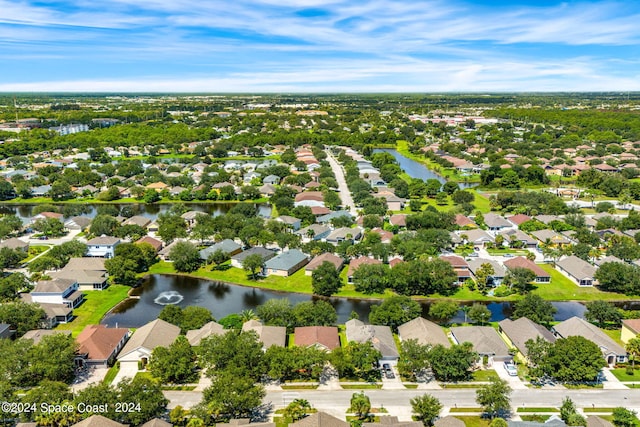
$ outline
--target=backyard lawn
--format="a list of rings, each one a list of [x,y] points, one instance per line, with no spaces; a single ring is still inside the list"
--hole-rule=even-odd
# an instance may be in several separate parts
[[[112,285],[102,291],[90,291],[84,292],[84,302],[78,307],[74,309],[74,320],[70,323],[58,325],[56,329],[65,330],[71,330],[74,337],[78,335],[88,324],[99,324],[102,318],[106,313],[120,302],[127,298],[130,287],[122,285]]]
[[[551,264],[539,264],[541,268],[551,275],[551,284],[538,284],[537,289],[532,292],[546,299],[552,301],[575,300],[583,301],[602,300],[617,300],[628,299],[628,297],[622,294],[600,291],[594,287],[580,287],[558,271]]]

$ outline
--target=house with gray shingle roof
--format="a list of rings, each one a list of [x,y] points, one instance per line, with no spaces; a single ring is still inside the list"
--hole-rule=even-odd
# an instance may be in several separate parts
[[[309,226],[296,231],[293,233],[300,236],[303,243],[304,242],[315,241],[325,239],[332,231],[330,227],[325,225],[319,224],[311,224]]]
[[[425,345],[442,345],[447,348],[448,348],[452,345],[443,330],[440,326],[421,317],[419,317],[403,324],[398,327],[398,336],[403,341],[414,339],[420,344]]]
[[[242,327],[242,331],[252,331],[256,333],[260,342],[263,344],[263,350],[265,350],[272,346],[284,347],[286,343],[286,327],[274,326],[266,326],[257,320],[251,320],[244,323]]]
[[[500,333],[509,346],[518,350],[517,358],[528,363],[526,343],[529,339],[534,341],[538,338],[541,338],[548,342],[552,343],[556,341],[556,338],[551,331],[525,317],[514,320],[504,319],[498,323]]]
[[[473,345],[473,349],[482,357],[487,356],[490,362],[495,361],[505,361],[512,360],[512,356],[509,352],[509,348],[494,328],[487,326],[464,326],[462,327],[452,327],[450,331],[453,339],[456,344],[461,344],[465,342],[469,342]]]
[[[399,358],[399,353],[395,343],[390,326],[374,325],[368,325],[357,319],[352,319],[345,323],[347,341],[352,341],[360,343],[370,342],[381,354],[382,358],[378,361],[381,367],[383,363],[396,364]]]
[[[112,258],[115,256],[115,247],[120,243],[120,239],[115,237],[102,235],[102,236],[93,238],[87,242],[87,256],[93,257],[97,257]]]
[[[509,221],[503,217],[494,213],[488,213],[484,215],[484,222],[490,231],[498,232],[508,228],[514,228],[514,224]]]
[[[150,360],[153,349],[157,347],[167,347],[173,343],[180,334],[180,328],[161,319],[157,319],[137,329],[133,334],[116,359],[120,362],[121,369],[124,369],[124,365],[138,369],[138,363],[141,362],[143,366]]]
[[[487,286],[499,286],[502,282],[506,275],[506,271],[504,267],[496,261],[491,259],[475,258],[471,258],[467,262],[470,270],[474,279],[474,280],[478,280],[476,274],[481,267],[485,264],[489,264],[493,269],[494,273],[487,277]]]
[[[574,282],[580,286],[593,286],[596,282],[594,278],[597,268],[585,261],[573,255],[561,259],[555,263],[556,269],[557,269]]]
[[[275,275],[287,277],[294,273],[304,266],[309,262],[309,257],[298,249],[291,249],[276,256],[265,262],[263,273],[266,276]]]
[[[237,268],[243,268],[242,264],[248,256],[257,254],[261,256],[264,262],[276,256],[276,252],[272,250],[261,247],[252,247],[235,255],[231,257],[231,265]]]
[[[566,338],[570,336],[581,336],[593,342],[599,346],[607,363],[610,365],[617,363],[624,363],[627,359],[627,354],[626,350],[607,335],[601,330],[594,325],[581,318],[574,316],[552,327],[552,332],[559,338]]]
[[[204,260],[208,260],[209,256],[219,250],[225,253],[230,256],[236,255],[242,251],[242,246],[234,241],[230,239],[225,239],[223,240],[203,249],[199,251],[200,259]]]

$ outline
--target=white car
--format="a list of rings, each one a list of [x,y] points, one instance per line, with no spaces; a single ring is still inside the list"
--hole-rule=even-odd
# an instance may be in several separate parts
[[[509,376],[518,376],[518,374],[516,366],[514,364],[509,362],[505,362],[504,365],[504,367],[507,372]]]

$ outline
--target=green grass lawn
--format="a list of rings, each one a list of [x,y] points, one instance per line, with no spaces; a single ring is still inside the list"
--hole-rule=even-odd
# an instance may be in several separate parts
[[[490,201],[486,194],[481,192],[477,190],[473,190],[475,197],[473,204],[477,210],[479,210],[483,213],[487,213],[491,211]]]
[[[486,370],[482,370],[474,371],[473,374],[473,381],[490,381],[494,379],[499,379],[499,377],[495,371],[494,369],[488,369]]]
[[[66,330],[71,330],[74,337],[78,335],[83,330],[85,326],[92,324],[99,324],[102,318],[106,313],[120,302],[127,298],[130,287],[122,285],[112,285],[102,291],[88,291],[84,293],[84,301],[78,308],[74,309],[74,319],[71,323],[57,325],[57,329]]]
[[[37,256],[50,249],[53,246],[47,245],[30,245],[28,252],[28,256],[21,261],[21,263],[31,262],[30,261]]]
[[[551,283],[547,284],[538,284],[536,289],[532,293],[539,295],[545,299],[553,301],[572,300],[588,301],[599,300],[616,300],[629,299],[626,295],[608,292],[603,292],[594,287],[580,287],[558,271],[550,264],[540,264],[541,268],[550,274],[551,278]]]
[[[624,348],[625,346],[621,339],[621,329],[601,329],[601,330],[616,342]]]
[[[640,381],[640,370],[636,369],[634,375],[627,375],[626,370],[625,368],[619,368],[617,369],[612,369],[611,372],[619,381],[627,382],[632,381]]]
[[[346,384],[342,383],[340,384],[343,389],[353,389],[357,390],[362,389],[381,389],[383,385],[377,384]]]
[[[483,418],[479,416],[459,416],[461,417],[457,417],[465,423],[465,427],[488,427],[490,423],[490,420],[486,418]]]
[[[519,407],[518,409],[517,407],[517,412],[558,412],[559,410],[558,408],[544,407]]]
[[[587,413],[600,412],[612,412],[614,408],[604,407],[594,407],[590,408],[586,407],[587,408],[583,408],[583,412]]]
[[[543,423],[549,419],[551,415],[522,415],[521,417],[522,421],[530,421],[534,422]]]
[[[450,408],[449,412],[455,413],[466,412],[483,412],[483,409],[479,407],[453,407],[455,408]]]
[[[487,249],[487,252],[491,255],[496,255],[511,254],[525,256],[529,253],[529,251],[523,250],[512,249],[508,248],[503,248],[505,249]]]
[[[116,362],[108,371],[102,383],[105,384],[111,384],[117,375],[119,371],[120,365],[119,367],[119,362]]]

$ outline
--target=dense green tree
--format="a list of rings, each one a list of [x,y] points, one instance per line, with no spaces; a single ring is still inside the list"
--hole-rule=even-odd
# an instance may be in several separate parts
[[[330,362],[337,370],[341,378],[358,378],[373,381],[380,379],[380,372],[377,368],[378,361],[382,357],[380,351],[374,348],[370,342],[359,343],[351,341],[344,347],[339,347],[331,351],[329,358]]]
[[[355,290],[366,294],[381,293],[385,290],[388,285],[389,267],[383,264],[363,264],[358,267],[353,276],[353,281]]]
[[[148,369],[154,377],[158,378],[164,383],[185,383],[192,382],[197,379],[197,373],[194,369],[194,365],[196,360],[196,356],[191,346],[185,337],[181,335],[168,347],[159,346],[153,350]]]
[[[230,257],[228,253],[220,249],[216,250],[216,251],[209,255],[208,260],[207,258],[207,263],[211,263],[215,265],[215,268],[219,268],[221,264],[222,264],[230,259]]]
[[[350,400],[350,410],[357,415],[359,419],[363,420],[367,418],[371,409],[371,403],[369,398],[362,390],[361,392],[353,394]]]
[[[25,253],[20,250],[15,250],[8,247],[2,247],[0,250],[0,271],[10,268],[16,268],[25,257]]]
[[[119,223],[113,216],[100,214],[96,216],[92,221],[89,230],[90,234],[97,236],[105,235],[110,236],[114,236],[116,232],[120,225]]]
[[[613,304],[609,302],[601,300],[597,300],[586,303],[587,310],[585,313],[585,318],[591,322],[598,322],[599,327],[605,327],[606,323],[611,323],[618,327],[622,318],[621,314]]]
[[[428,359],[435,378],[441,381],[457,381],[469,379],[470,374],[470,370],[473,364],[477,359],[478,355],[473,349],[471,343],[466,342],[459,345],[453,345],[450,349],[440,345],[434,346],[429,353]]]
[[[212,336],[204,339],[201,341],[199,353],[202,364],[206,371],[207,376],[211,377],[215,376],[217,371],[221,371],[236,372],[239,377],[248,376],[255,380],[259,378],[262,373],[262,363],[263,357],[262,346],[259,342],[255,333],[251,332],[243,332],[239,330],[230,330],[223,335]]]
[[[428,394],[423,394],[425,395],[413,397],[410,401],[413,413],[416,414],[416,419],[424,424],[424,426],[432,426],[435,420],[438,418],[443,407],[442,403],[435,397]]]
[[[538,295],[528,294],[521,300],[517,301],[514,305],[514,310],[511,316],[515,319],[522,317],[526,317],[535,322],[547,325],[553,320],[553,316],[557,310],[550,302],[546,301]]]
[[[73,401],[76,409],[81,402],[86,408],[97,408],[106,403],[114,402],[118,402],[118,392],[114,387],[108,384],[98,383],[93,383],[81,390],[77,391]],[[117,419],[118,415],[115,410],[116,410],[115,405],[107,405],[106,412],[98,412],[88,411],[79,415],[83,418],[87,418],[92,415],[96,414],[104,416],[110,419]]]
[[[248,418],[254,418],[258,408],[259,408],[266,393],[263,386],[255,383],[255,380],[247,376],[238,375],[228,371],[223,370],[218,372],[213,376],[211,385],[204,390],[202,404],[211,416],[214,422],[228,421],[229,419]]]
[[[263,304],[257,307],[256,314],[261,319],[264,324],[272,326],[280,326],[291,327],[295,322],[295,315],[290,301],[286,298],[280,299],[270,299]]]
[[[294,422],[299,420],[308,416],[309,412],[312,408],[310,404],[307,400],[303,399],[294,399],[285,409],[283,414],[286,418],[290,419]]]
[[[489,321],[491,317],[491,312],[486,305],[479,303],[474,303],[469,310],[468,317],[473,321],[478,323],[483,324],[487,321]]]
[[[131,409],[133,410],[120,413],[118,421],[129,424],[134,426],[138,426],[153,418],[160,417],[165,413],[169,401],[164,396],[159,383],[145,377],[137,376],[132,379],[126,378],[120,381],[118,385],[118,402],[128,402],[135,404]]]
[[[179,215],[168,212],[159,215],[157,220],[158,224],[158,236],[167,244],[178,238],[184,238],[187,236],[186,221]]]
[[[121,284],[127,286],[135,286],[138,284],[139,280],[136,272],[139,266],[134,260],[118,256],[105,260],[105,267],[109,276],[110,281],[117,284]]]
[[[19,291],[24,290],[31,290],[32,286],[24,274],[20,273],[12,273],[5,277],[0,279],[0,302],[4,302],[11,301],[16,299]]]
[[[489,384],[481,386],[476,392],[476,401],[483,409],[484,413],[488,414],[491,418],[510,413],[510,398],[509,396],[512,390],[506,381],[502,379],[492,379]]]
[[[32,347],[29,353],[30,366],[29,370],[32,376],[39,379],[62,382],[67,383],[71,383],[75,377],[74,372],[74,361],[77,349],[77,345],[74,339],[70,335],[64,334],[55,334],[43,337],[40,342]]]
[[[429,316],[443,323],[448,323],[457,313],[460,309],[459,305],[455,301],[442,300],[432,303],[429,308]]]
[[[616,427],[632,427],[638,424],[638,420],[637,415],[635,411],[622,407],[615,407],[612,412],[613,418],[613,422]]]
[[[507,281],[515,290],[521,294],[526,294],[531,287],[531,283],[534,281],[536,276],[534,272],[529,269],[525,268],[521,268],[517,267],[517,268],[510,269],[507,277]]]
[[[640,268],[634,265],[616,262],[606,262],[601,265],[595,273],[594,278],[598,281],[600,289],[605,291],[623,293],[630,295],[636,295],[640,294]]]
[[[253,254],[248,256],[244,259],[242,263],[243,269],[247,271],[250,275],[253,280],[256,280],[258,274],[264,267],[264,260],[262,256],[258,254]]]
[[[416,339],[411,339],[407,340],[403,340],[400,345],[400,357],[398,361],[397,368],[400,374],[404,377],[414,381],[417,375],[422,374],[429,366],[429,352],[432,346],[419,344]]]
[[[5,323],[10,325],[12,329],[15,329],[18,337],[22,336],[26,332],[33,329],[39,329],[45,316],[44,310],[37,304],[30,304],[19,301],[13,302],[0,304],[0,323]]]
[[[343,284],[338,272],[334,265],[331,262],[325,261],[312,272],[312,288],[314,294],[324,296],[331,296],[339,291]]]
[[[199,267],[201,262],[199,252],[197,248],[193,243],[186,241],[181,241],[174,244],[169,253],[170,258],[173,262],[174,269],[179,272],[191,272],[197,270]]]
[[[36,387],[32,388],[21,398],[21,402],[28,405],[36,408],[36,411],[25,411],[20,414],[20,418],[22,422],[35,421],[42,425],[57,425],[62,414],[42,410],[44,404],[45,409],[53,405],[60,405],[64,403],[71,403],[73,395],[66,383],[44,380]],[[72,424],[78,420],[71,420]]]
[[[293,308],[292,313],[296,326],[326,326],[335,325],[337,318],[337,314],[335,309],[329,302],[322,300],[299,302]]]
[[[372,305],[369,317],[370,322],[373,324],[390,326],[395,331],[397,331],[398,326],[420,316],[422,312],[422,308],[419,303],[406,296],[399,295],[390,297],[386,299],[379,305]]]
[[[547,375],[561,382],[577,383],[597,380],[600,371],[606,364],[601,351],[598,345],[580,336],[570,336],[570,337],[558,339],[549,349],[545,358],[540,364],[543,372]]]

